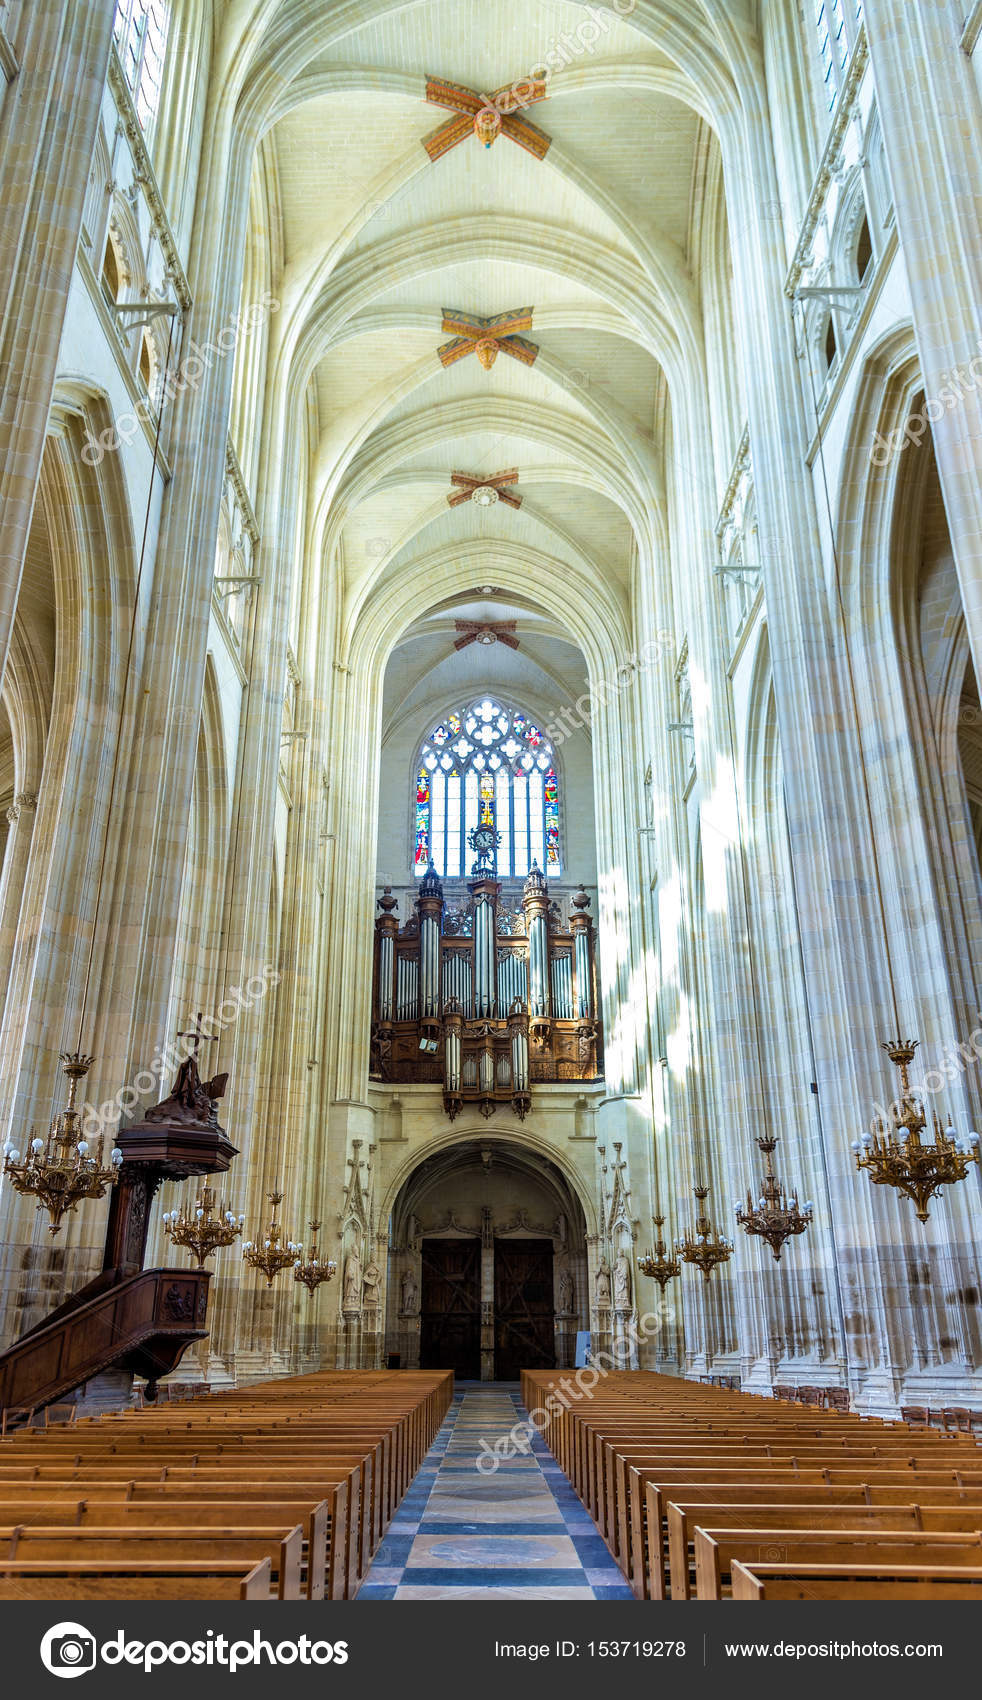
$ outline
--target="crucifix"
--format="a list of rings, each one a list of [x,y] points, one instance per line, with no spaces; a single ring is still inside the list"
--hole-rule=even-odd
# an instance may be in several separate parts
[[[476,477],[457,471],[451,472],[451,484],[456,487],[447,496],[448,505],[453,508],[473,499],[480,506],[491,506],[499,500],[516,509],[522,506],[522,498],[505,488],[517,482],[519,474],[515,467],[488,477]]]
[[[187,1038],[189,1042],[188,1049],[196,1060],[202,1042],[208,1042],[209,1036],[202,1031],[203,1013],[199,1011],[196,1018],[196,1025],[194,1029],[178,1032],[178,1038]]]
[[[519,113],[525,108],[547,98],[545,79],[529,79],[507,85],[488,97],[440,78],[428,77],[426,85],[426,101],[455,113],[422,141],[430,160],[434,162],[467,138],[473,132],[486,148],[490,148],[499,134],[503,134],[538,159],[544,158],[552,140]]]
[[[529,366],[533,365],[539,352],[538,346],[516,333],[531,329],[534,308],[527,307],[484,318],[455,309],[443,308],[442,330],[453,334],[452,340],[438,347],[438,357],[445,367],[475,352],[483,370],[490,370],[501,351]]]

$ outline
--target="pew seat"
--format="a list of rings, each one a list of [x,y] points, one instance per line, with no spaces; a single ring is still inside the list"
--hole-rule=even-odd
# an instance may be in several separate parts
[[[864,1600],[937,1601],[972,1600],[982,1604],[982,1568],[830,1564],[793,1564],[769,1563],[746,1565],[736,1561],[732,1573],[732,1600],[737,1601],[787,1600]]]
[[[219,1600],[268,1601],[271,1597],[271,1566],[268,1557],[249,1567],[237,1560],[34,1560],[0,1561],[0,1600]]]

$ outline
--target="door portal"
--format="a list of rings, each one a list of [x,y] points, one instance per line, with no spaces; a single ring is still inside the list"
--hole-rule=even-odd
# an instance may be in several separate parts
[[[420,1331],[420,1368],[452,1369],[457,1379],[480,1379],[480,1241],[476,1239],[424,1239],[422,1243]]]
[[[494,1245],[495,1295],[495,1379],[512,1381],[518,1380],[521,1369],[555,1367],[553,1268],[553,1243],[546,1239],[497,1239]]]

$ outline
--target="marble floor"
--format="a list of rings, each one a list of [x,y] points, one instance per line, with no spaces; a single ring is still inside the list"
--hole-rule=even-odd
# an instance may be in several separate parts
[[[526,1415],[516,1383],[459,1383],[445,1421],[388,1530],[358,1593],[358,1600],[488,1599],[627,1600],[634,1598],[595,1525],[538,1434],[527,1450],[491,1464],[490,1452]]]

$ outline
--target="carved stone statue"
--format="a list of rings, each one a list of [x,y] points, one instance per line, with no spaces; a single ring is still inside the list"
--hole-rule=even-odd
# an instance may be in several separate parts
[[[352,1249],[347,1256],[344,1268],[342,1305],[346,1309],[356,1309],[360,1307],[362,1290],[362,1275],[360,1258],[356,1249]]]
[[[370,1040],[370,1075],[385,1081],[389,1080],[392,1049],[392,1032],[377,1023],[373,1025]]]
[[[631,1303],[631,1270],[629,1261],[625,1253],[621,1251],[616,1259],[614,1267],[614,1303],[616,1309],[630,1309]]]
[[[378,1266],[373,1259],[365,1269],[363,1284],[363,1305],[367,1307],[377,1307],[379,1303],[379,1291],[381,1274]]]
[[[402,1315],[411,1316],[417,1314],[419,1293],[415,1272],[411,1269],[407,1269],[403,1274],[401,1284],[401,1305]]]
[[[609,1308],[611,1304],[611,1275],[609,1266],[605,1258],[598,1268],[595,1279],[595,1292],[596,1304],[598,1308]]]
[[[559,1283],[559,1308],[560,1314],[567,1315],[573,1312],[575,1307],[575,1288],[573,1278],[568,1268],[563,1268],[560,1274]]]

